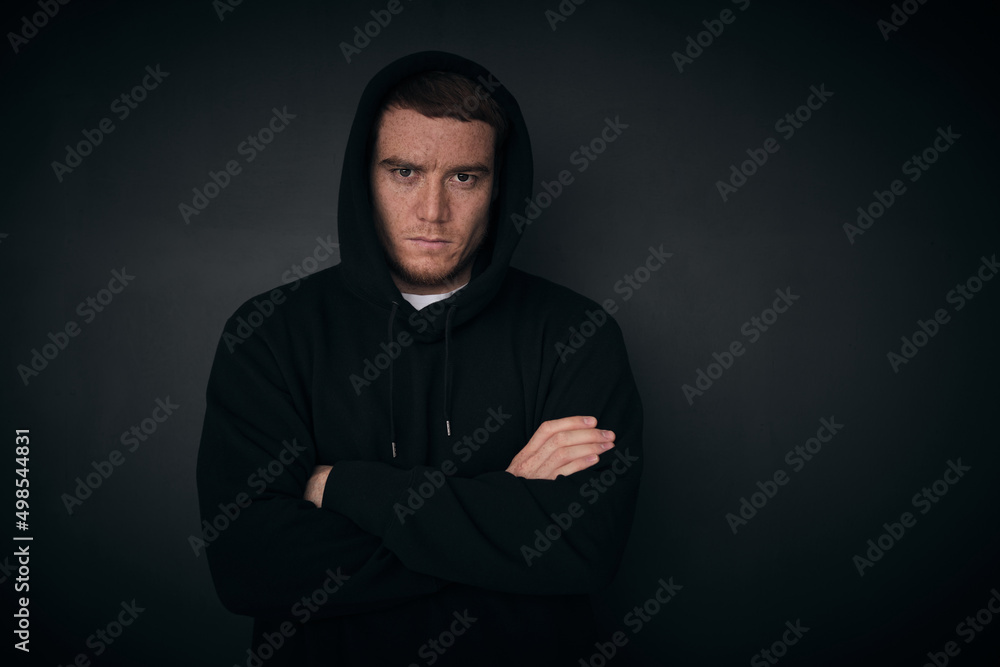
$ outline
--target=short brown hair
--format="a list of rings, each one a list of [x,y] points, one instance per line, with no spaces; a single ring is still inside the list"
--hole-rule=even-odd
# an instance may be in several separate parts
[[[498,164],[502,146],[507,134],[508,122],[504,111],[484,87],[465,75],[441,71],[428,71],[412,75],[399,83],[383,98],[375,125],[377,131],[384,113],[388,108],[410,109],[430,118],[448,117],[468,122],[475,120],[483,121],[494,129],[495,143],[495,160]]]

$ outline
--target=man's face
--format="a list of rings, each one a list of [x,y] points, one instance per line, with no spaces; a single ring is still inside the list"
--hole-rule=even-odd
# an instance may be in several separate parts
[[[468,282],[476,253],[486,236],[493,183],[494,131],[486,122],[444,118],[430,118],[410,109],[391,108],[385,111],[378,127],[371,174],[375,225],[388,259],[393,279],[402,292],[420,294],[436,294],[451,291]]]

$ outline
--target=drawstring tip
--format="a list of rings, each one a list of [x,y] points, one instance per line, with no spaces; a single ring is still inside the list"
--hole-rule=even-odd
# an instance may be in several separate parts
[[[450,438],[451,434],[450,425],[450,421],[448,420],[446,420],[446,428],[447,434]]]
[[[396,458],[397,454],[396,445],[395,441],[391,443],[392,447],[392,454],[393,458]]]

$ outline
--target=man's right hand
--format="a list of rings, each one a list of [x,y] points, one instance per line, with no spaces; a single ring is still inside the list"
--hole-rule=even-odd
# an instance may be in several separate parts
[[[506,471],[516,476],[531,479],[546,479],[553,480],[560,475],[568,475],[585,469],[597,463],[599,454],[614,446],[615,433],[595,428],[598,421],[593,417],[575,416],[543,422],[526,445],[513,459]]]

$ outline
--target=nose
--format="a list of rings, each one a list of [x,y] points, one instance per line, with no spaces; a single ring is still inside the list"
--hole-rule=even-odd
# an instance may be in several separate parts
[[[448,217],[448,198],[445,184],[431,180],[421,187],[418,193],[418,200],[416,204],[416,213],[419,221],[435,223],[447,221]]]

